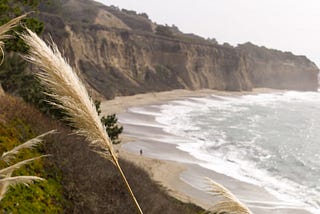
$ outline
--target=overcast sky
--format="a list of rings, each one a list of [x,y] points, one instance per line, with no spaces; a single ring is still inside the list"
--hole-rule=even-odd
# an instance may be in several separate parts
[[[175,25],[182,31],[186,33],[193,33],[208,38],[216,38],[219,43],[227,42],[233,45],[244,43],[249,41],[260,46],[264,46],[285,51],[290,51],[297,55],[305,55],[320,67],[320,0],[139,0],[135,1],[131,0],[96,0],[107,5],[114,5],[123,8],[147,13],[152,21],[161,24]]]

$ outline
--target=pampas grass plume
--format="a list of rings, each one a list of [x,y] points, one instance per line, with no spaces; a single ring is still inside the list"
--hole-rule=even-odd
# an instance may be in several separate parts
[[[222,197],[223,199],[219,201],[212,206],[213,207],[209,209],[210,213],[219,214],[219,213],[238,214],[252,214],[248,207],[241,202],[232,192],[220,184],[216,182],[209,178],[207,178],[207,180],[209,184],[209,190],[208,190],[212,195]]]
[[[44,155],[42,156],[36,157],[21,161],[15,164],[8,167],[4,168],[0,170],[0,177],[4,177],[9,174],[10,174],[15,170],[16,170],[25,165],[33,161],[41,158],[44,157],[48,156],[49,155]]]
[[[41,71],[36,74],[44,86],[46,86],[51,92],[47,94],[58,101],[50,103],[67,112],[69,117],[67,118],[77,130],[76,133],[85,137],[98,154],[110,160],[116,166],[122,177],[139,212],[139,213],[143,213],[134,195],[118,162],[118,158],[114,150],[112,143],[101,122],[94,104],[89,96],[87,91],[84,85],[77,75],[63,57],[55,44],[51,44],[51,48],[31,30],[26,29],[27,33],[21,35],[21,37],[30,48],[29,53],[24,57],[29,61],[39,67]]]
[[[0,180],[0,201],[2,200],[5,195],[7,191],[9,186],[15,186],[21,184],[25,185],[27,186],[35,181],[41,181],[45,180],[45,179],[35,176],[18,176],[12,177],[8,176],[8,177],[1,179]]]
[[[54,43],[51,48],[31,30],[27,29],[28,34],[22,34],[21,37],[30,48],[28,55],[25,57],[26,59],[39,67],[42,70],[36,74],[44,85],[52,92],[48,94],[58,102],[52,102],[50,103],[64,110],[68,113],[69,117],[67,118],[77,130],[76,133],[87,138],[91,145],[104,149],[105,149],[108,154],[109,159],[114,163],[118,160],[113,148],[112,143],[104,129],[98,115],[94,104],[89,96],[87,91],[84,85],[68,63],[64,59]]]

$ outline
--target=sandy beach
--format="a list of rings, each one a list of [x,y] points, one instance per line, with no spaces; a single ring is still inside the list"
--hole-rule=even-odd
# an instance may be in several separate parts
[[[307,214],[308,212],[293,205],[285,203],[281,201],[261,187],[241,181],[199,166],[199,161],[187,153],[177,149],[175,144],[169,142],[163,143],[166,139],[174,139],[175,137],[163,131],[161,127],[153,126],[146,126],[139,124],[131,124],[129,125],[124,125],[124,133],[122,137],[122,143],[117,148],[120,157],[129,160],[147,171],[152,179],[159,183],[167,189],[168,193],[182,201],[194,203],[206,209],[210,208],[215,202],[217,198],[209,194],[206,190],[208,186],[205,178],[208,177],[228,188],[256,214],[265,214],[269,213],[274,214]],[[182,99],[190,97],[205,97],[213,94],[227,96],[237,96],[245,94],[255,94],[260,93],[275,92],[275,90],[265,89],[256,89],[251,92],[229,92],[210,90],[191,91],[185,90],[177,90],[165,92],[141,94],[132,96],[117,97],[109,101],[102,101],[101,106],[103,115],[114,113],[118,114],[118,118],[133,121],[147,121],[151,123],[155,122],[153,117],[145,116],[142,118],[127,110],[133,107],[143,107],[147,108],[151,105],[158,105],[169,101]],[[143,154],[140,156],[140,149],[143,149]],[[135,132],[135,135],[130,134]]]

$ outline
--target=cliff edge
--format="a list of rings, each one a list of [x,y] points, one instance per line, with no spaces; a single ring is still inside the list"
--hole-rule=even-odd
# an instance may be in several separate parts
[[[164,26],[153,23],[145,13],[139,14],[134,11],[119,9],[113,6],[109,7],[93,1],[79,0],[70,0],[64,1],[56,0],[49,6],[44,4],[41,9],[41,19],[45,22],[46,30],[64,51],[69,61],[83,76],[92,88],[107,98],[111,98],[118,95],[132,95],[138,93],[176,89],[188,89],[192,90],[204,88],[222,90],[250,90],[254,87],[264,87],[301,90],[318,90],[318,68],[308,58],[246,44],[235,47],[217,44],[214,40],[205,39],[192,34],[184,34],[175,26]]]

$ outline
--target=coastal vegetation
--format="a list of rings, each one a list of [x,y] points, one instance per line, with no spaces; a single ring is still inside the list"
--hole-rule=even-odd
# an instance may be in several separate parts
[[[98,114],[101,118],[100,117],[101,122],[105,128],[106,131],[109,137],[113,144],[118,144],[121,142],[119,138],[119,136],[122,132],[123,131],[123,127],[122,126],[118,124],[118,120],[116,114],[113,114],[105,116],[101,116],[101,106],[100,108],[101,103],[100,101],[96,101],[94,102],[95,104],[96,110]]]
[[[40,142],[37,137],[40,133],[50,130],[48,121],[37,110],[18,99],[8,95],[0,95],[0,152],[2,155],[0,163],[2,175],[2,179],[9,178],[18,178],[22,175],[24,179],[31,175],[37,180],[45,179],[45,180],[29,186],[21,185],[17,185],[13,188],[9,188],[9,181],[1,180],[1,194],[6,193],[0,203],[0,211],[6,213],[8,212],[13,213],[23,212],[30,213],[60,213],[66,205],[66,202],[63,195],[63,187],[61,181],[61,171],[50,161],[51,157],[34,158],[40,157],[47,153],[46,144],[39,144],[36,148],[32,149],[21,148],[25,141],[31,146]],[[16,155],[8,159],[9,150]],[[17,152],[18,148],[22,150]]]
[[[46,170],[47,166],[43,160],[43,148],[31,149],[41,142],[41,138],[52,132],[36,136],[37,129],[35,125],[30,123],[30,116],[36,116],[36,113],[31,110],[26,106],[7,95],[0,95],[0,153],[2,153],[0,160],[0,208],[2,212],[44,212],[57,213],[62,211],[63,198],[61,192],[61,185],[57,176],[58,169],[53,167],[49,170]],[[5,44],[4,39],[12,37],[8,33],[11,29],[15,27],[19,21],[26,16],[22,15],[7,22],[0,26],[0,46],[2,59],[5,57],[3,49]],[[25,187],[34,181],[42,181],[47,178],[47,182],[42,182],[38,185],[33,185],[29,188]],[[10,186],[14,186],[17,188],[11,189]],[[18,184],[24,184],[24,187]],[[26,142],[21,144],[24,140]]]
[[[156,28],[155,31],[156,29],[156,34],[163,36],[170,37],[174,37],[173,33],[170,28],[169,26],[159,25],[158,24]]]
[[[33,162],[15,172],[18,175],[36,175],[46,180],[27,187],[23,186],[12,187],[0,203],[1,212],[19,213],[24,211],[30,213],[74,213],[84,212],[89,213],[120,213],[131,214],[135,209],[119,175],[115,170],[114,165],[92,152],[83,138],[75,137],[69,128],[51,118],[47,117],[30,105],[18,98],[3,94],[0,98],[0,130],[1,134],[0,145],[10,148],[49,130],[56,129],[57,133],[47,137],[45,143],[39,145],[36,149],[23,151],[16,161],[45,154],[52,155]],[[128,176],[128,179],[141,204],[144,213],[161,213],[161,211],[168,213],[178,214],[182,212],[191,214],[200,213],[202,209],[192,204],[186,204],[168,195],[165,189],[150,179],[145,171],[131,163],[120,159],[120,163]],[[1,148],[1,152],[7,150]]]
[[[22,32],[24,27],[27,27],[37,34],[42,34],[44,27],[44,23],[39,20],[38,15],[38,7],[41,2],[48,2],[43,0],[23,1],[16,1],[0,0],[0,6],[1,10],[0,17],[0,24],[8,23],[13,18],[28,13],[28,16],[20,17],[21,21],[21,25],[13,26],[14,30],[2,40],[3,46],[3,51],[7,54],[2,56],[3,62],[0,67],[0,82],[3,89],[8,93],[22,97],[26,102],[34,105],[39,109],[49,115],[56,117],[61,117],[61,113],[55,109],[50,107],[45,100],[49,100],[49,97],[42,93],[43,89],[36,78],[31,74],[29,65],[25,60],[21,58],[21,54],[25,54],[27,52],[28,48],[21,38],[18,36],[18,32]],[[32,13],[29,11],[35,11]]]

